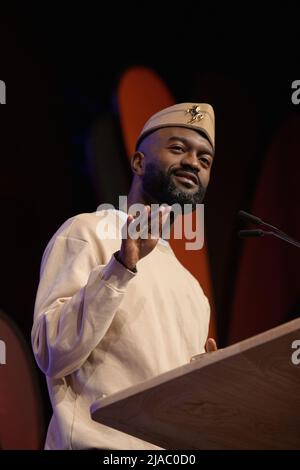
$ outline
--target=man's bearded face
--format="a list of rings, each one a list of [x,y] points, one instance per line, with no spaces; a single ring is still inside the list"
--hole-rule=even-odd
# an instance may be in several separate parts
[[[163,170],[157,163],[150,162],[146,164],[145,174],[143,176],[142,183],[143,191],[160,204],[165,203],[169,205],[178,204],[182,206],[185,204],[191,204],[195,208],[197,203],[198,204],[203,202],[206,190],[197,177],[198,185],[187,182],[188,181],[183,182],[181,177],[176,175],[182,171],[195,175],[197,174],[192,167],[180,167],[180,168],[172,166],[167,170]]]

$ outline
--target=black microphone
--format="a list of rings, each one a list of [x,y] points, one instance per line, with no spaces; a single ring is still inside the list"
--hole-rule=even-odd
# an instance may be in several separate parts
[[[264,235],[264,231],[262,230],[240,230],[238,233],[238,234],[241,238],[254,237],[260,237]]]
[[[246,237],[260,237],[266,235],[270,235],[274,236],[295,246],[300,248],[300,243],[289,236],[277,228],[265,222],[261,219],[253,215],[241,210],[239,213],[239,217],[255,224],[267,227],[273,229],[270,231],[266,231],[258,229],[259,230],[242,230],[238,232],[239,236],[243,238]]]
[[[242,210],[240,210],[238,214],[240,219],[246,219],[246,220],[255,224],[259,225],[263,224],[263,221],[259,218]]]

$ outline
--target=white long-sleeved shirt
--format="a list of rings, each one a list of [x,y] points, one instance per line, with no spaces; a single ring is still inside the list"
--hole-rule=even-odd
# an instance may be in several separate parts
[[[93,421],[90,415],[90,406],[96,400],[188,363],[193,355],[203,352],[208,331],[209,317],[209,304],[198,282],[178,261],[168,243],[159,243],[151,253],[138,262],[136,274],[127,269],[114,258],[113,253],[120,248],[121,241],[119,237],[103,238],[99,230],[99,221],[107,223],[108,230],[114,230],[117,221],[124,224],[124,218],[117,210],[80,215],[66,221],[49,242],[42,260],[40,282],[36,299],[32,337],[33,350],[39,367],[46,374],[48,387],[53,409],[53,416],[49,426],[45,449],[157,449],[153,445]]]

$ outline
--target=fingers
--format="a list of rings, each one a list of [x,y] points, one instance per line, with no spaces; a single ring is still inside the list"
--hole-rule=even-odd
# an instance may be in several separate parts
[[[127,219],[127,223],[123,225],[122,230],[122,239],[127,239],[127,238],[135,240],[141,238],[143,232],[148,223],[148,215],[150,210],[150,206],[143,206],[142,211],[138,215],[128,214]]]
[[[218,350],[216,342],[213,338],[208,338],[206,342],[205,347],[206,352],[213,352]]]
[[[134,216],[130,214],[128,214],[127,221],[127,226],[134,220]]]
[[[207,352],[208,353],[214,352],[218,350],[216,342],[213,338],[208,338],[205,344],[205,348],[206,352],[204,353],[198,354],[194,356],[190,359],[190,362],[192,362],[196,360],[206,356]]]
[[[136,216],[129,214],[127,218],[127,223],[124,228],[132,239],[136,239],[140,238],[145,239],[151,238],[152,239],[157,239],[163,235],[168,235],[170,230],[167,224],[166,225],[171,210],[171,206],[161,206],[156,209],[157,210],[151,211],[150,205],[146,205],[140,213]]]
[[[163,206],[159,208],[160,214],[160,222],[159,229],[160,237],[166,238],[170,238],[169,232],[170,234],[170,224],[167,224],[168,219],[169,221],[169,216],[172,209],[171,206]],[[167,229],[166,233],[165,234],[165,229]]]
[[[169,224],[167,224],[168,219],[170,213],[172,209],[171,206],[167,206],[162,205],[158,209],[154,211],[149,213],[148,224],[148,233],[150,233],[152,239],[158,238],[163,236],[166,238],[170,238],[169,234],[170,230]]]
[[[129,238],[128,236],[129,232],[129,228],[131,224],[134,220],[134,216],[132,214],[128,214],[126,223],[122,226],[121,232],[122,236],[122,239],[125,240]]]

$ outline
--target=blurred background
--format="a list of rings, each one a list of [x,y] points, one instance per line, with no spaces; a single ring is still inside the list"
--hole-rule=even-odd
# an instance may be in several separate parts
[[[73,6],[67,11],[46,3],[39,6],[28,4],[18,7],[11,13],[2,12],[0,20],[0,36],[1,52],[0,79],[5,81],[7,105],[0,107],[1,207],[1,285],[0,308],[22,335],[26,351],[30,356],[30,333],[41,258],[49,239],[66,219],[82,212],[93,212],[103,201],[117,205],[119,195],[127,193],[130,183],[126,121],[122,112],[125,78],[133,71],[137,77],[153,73],[174,102],[209,102],[214,106],[216,117],[216,155],[205,203],[205,246],[207,257],[206,280],[214,312],[215,334],[221,348],[300,316],[299,250],[283,241],[268,238],[240,240],[237,235],[238,230],[246,227],[238,219],[238,211],[242,209],[253,213],[299,240],[300,106],[292,102],[292,82],[300,78],[297,14],[287,9],[272,10],[272,17],[245,5],[233,13],[213,6],[209,9],[189,6],[162,12],[158,6],[119,7],[109,13],[101,7],[93,9],[88,4]],[[42,434],[50,416],[50,408],[44,379],[34,365],[40,400],[40,413],[43,417]],[[141,97],[151,94],[147,82],[140,81],[133,111],[138,115],[146,105]],[[131,82],[132,97],[136,90]]]

